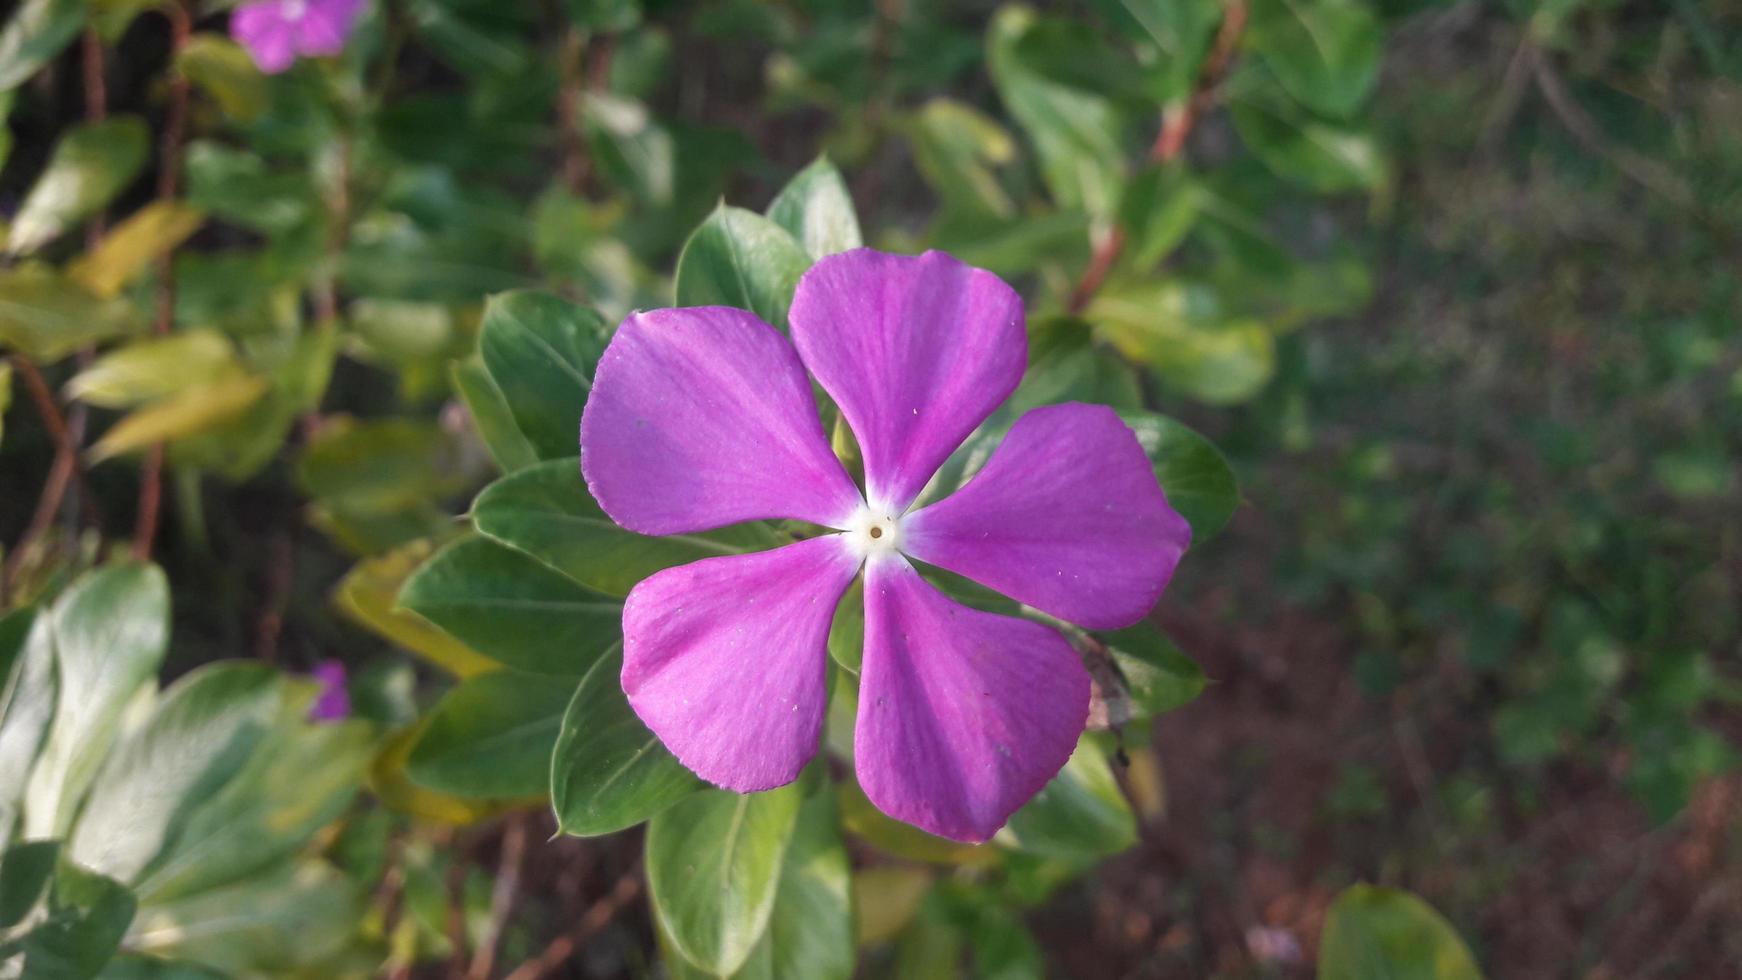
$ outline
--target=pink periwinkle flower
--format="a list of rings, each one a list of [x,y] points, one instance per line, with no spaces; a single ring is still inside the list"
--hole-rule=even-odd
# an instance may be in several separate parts
[[[319,686],[319,692],[309,711],[308,718],[313,721],[339,721],[350,717],[352,709],[347,686],[347,672],[343,663],[336,660],[325,660],[318,665],[311,675]]]
[[[1057,618],[1092,628],[1123,628],[1146,616],[1189,543],[1189,526],[1169,505],[1133,432],[1106,406],[1058,403],[1027,412],[969,484],[935,504],[909,510],[940,465],[1018,386],[1026,366],[1023,302],[1006,282],[937,251],[910,258],[861,249],[823,258],[800,280],[790,311],[791,342],[752,313],[717,306],[633,313],[619,328],[599,361],[580,427],[583,477],[599,505],[621,526],[648,535],[686,534],[757,519],[794,519],[832,528],[832,532],[760,553],[710,558],[657,573],[635,586],[625,602],[623,687],[634,710],[684,765],[714,784],[745,793],[793,781],[817,750],[826,710],[827,637],[838,603],[861,569],[865,576],[865,631],[855,743],[856,776],[868,797],[885,813],[947,838],[986,841],[1064,766],[1086,722],[1091,682],[1074,649],[1058,632],[1036,622],[974,610],[947,597],[915,571],[914,560],[954,571]],[[864,496],[829,448],[806,369],[835,401],[857,439],[866,468]]]
[[[361,11],[362,0],[256,0],[241,5],[233,13],[230,24],[231,34],[249,53],[262,71],[272,73],[285,72],[298,57],[330,56],[339,54]]]

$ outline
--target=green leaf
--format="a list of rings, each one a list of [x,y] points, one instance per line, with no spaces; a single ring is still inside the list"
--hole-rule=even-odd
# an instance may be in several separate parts
[[[144,339],[109,351],[66,383],[67,395],[104,408],[130,407],[170,396],[192,387],[207,385],[235,377],[244,370],[228,338],[212,330],[193,330],[182,333]]]
[[[0,167],[3,167],[9,158],[14,144],[14,138],[10,129],[0,124]],[[8,119],[15,104],[16,94],[15,90],[0,91],[0,123],[4,123]]]
[[[116,116],[102,121],[74,126],[57,145],[47,167],[30,190],[10,228],[7,249],[14,255],[30,253],[106,205],[136,177],[147,156],[149,131],[143,119],[132,116]]]
[[[126,938],[127,949],[203,965],[229,976],[318,977],[347,976],[356,974],[321,968],[354,941],[367,897],[362,887],[321,861],[282,864],[267,873],[168,902],[144,903]]]
[[[1239,486],[1231,468],[1214,444],[1184,425],[1168,417],[1153,413],[1126,411],[1120,416],[1136,434],[1140,444],[1154,465],[1156,475],[1170,503],[1191,525],[1193,545],[1207,541],[1224,527],[1239,503]]]
[[[1092,327],[1080,318],[1064,316],[1037,317],[1030,322],[1030,359],[1023,380],[1011,398],[942,468],[945,478],[933,493],[959,488],[982,466],[1016,419],[1033,407],[1071,401],[1102,403],[1121,411],[1141,408],[1143,400],[1135,370],[1106,344],[1096,344]]]
[[[845,980],[853,975],[856,958],[855,931],[852,910],[852,877],[849,857],[842,841],[834,794],[825,786],[802,804],[782,866],[775,901],[766,931],[735,976],[741,978],[777,978],[802,977],[820,980]]]
[[[1166,105],[1186,98],[1195,84],[1200,68],[1221,15],[1222,6],[1217,0],[1118,0],[1121,11],[1135,21],[1156,49],[1158,55],[1148,73],[1152,101]]]
[[[63,837],[119,730],[123,710],[143,687],[151,682],[163,660],[168,636],[169,596],[167,581],[158,567],[125,562],[87,573],[66,590],[40,624],[50,629],[58,687],[55,714],[26,788],[23,829],[27,837]]]
[[[1111,44],[1096,30],[1080,19],[1044,18],[1035,21],[1017,37],[1013,54],[1026,70],[1062,88],[1144,104],[1152,101],[1138,65],[1127,51]]]
[[[410,578],[400,595],[400,605],[432,622],[477,651],[517,670],[554,676],[579,677],[621,638],[622,603],[586,589],[525,555],[483,537],[469,537],[448,545]]]
[[[781,869],[802,799],[797,783],[779,789],[747,795],[711,789],[685,799],[651,819],[646,836],[647,874],[655,918],[680,954],[696,966],[722,976],[740,969],[769,924]]]
[[[657,571],[703,558],[771,548],[781,542],[764,524],[752,523],[703,534],[650,537],[628,531],[611,520],[590,496],[581,476],[578,458],[539,463],[498,480],[483,491],[472,506],[473,521],[480,532],[531,557],[590,588],[613,596],[624,596],[637,583]]]
[[[1226,316],[1216,298],[1201,286],[1174,281],[1103,289],[1084,314],[1100,335],[1133,361],[1150,368],[1167,383],[1200,400],[1214,404],[1236,403],[1252,397],[1270,379],[1275,369],[1275,347],[1273,335],[1255,320]]]
[[[565,0],[563,7],[576,25],[595,32],[621,32],[633,28],[641,19],[640,0]]]
[[[34,606],[22,606],[0,616],[0,725],[3,725],[15,666],[22,662],[22,655],[27,647],[36,614]]]
[[[1198,216],[1198,198],[1189,175],[1181,164],[1147,167],[1134,177],[1122,191],[1119,207],[1120,222],[1128,237],[1127,252],[1132,268],[1150,269],[1180,245],[1195,224]]]
[[[1097,859],[1125,850],[1137,841],[1136,821],[1118,786],[1104,753],[1085,735],[1063,770],[1013,816],[998,838],[1020,850],[1041,856],[1065,859]]]
[[[948,218],[942,219],[932,229],[931,246],[950,252],[963,262],[1012,278],[1023,277],[1043,265],[1074,264],[1087,260],[1090,224],[1087,216],[1077,210],[1027,215],[1012,219],[971,219],[958,223]]]
[[[1100,637],[1123,679],[1130,702],[1126,717],[1112,719],[1115,724],[1174,710],[1194,700],[1205,688],[1207,681],[1201,667],[1178,650],[1176,646],[1152,624],[1146,622]]]
[[[978,218],[1014,218],[1017,209],[995,174],[996,168],[1011,163],[1016,157],[1016,142],[997,121],[965,103],[935,97],[900,121],[921,175],[938,195],[946,214],[968,215]]]
[[[94,978],[115,952],[135,913],[136,898],[117,882],[62,861],[56,869],[39,920],[18,938],[0,944],[0,973],[16,968],[14,975],[39,980],[87,980]]]
[[[202,213],[178,201],[156,201],[150,203],[107,232],[95,248],[71,263],[67,270],[69,277],[98,297],[107,298],[115,296],[153,261],[170,252],[197,231],[205,219]]]
[[[156,444],[207,433],[236,419],[267,394],[271,386],[270,379],[257,375],[241,374],[218,381],[186,389],[168,398],[133,412],[112,426],[88,451],[93,462],[144,449]]]
[[[1027,59],[1033,54],[1023,48],[1023,40],[1034,30],[1052,30],[1059,22],[1039,19],[1028,7],[1005,6],[994,16],[988,35],[987,63],[1002,101],[1033,143],[1040,162],[1041,172],[1053,201],[1063,209],[1080,210],[1100,219],[1112,214],[1125,176],[1121,139],[1125,123],[1109,98],[1094,92],[1057,83]]]
[[[461,681],[437,703],[408,760],[407,772],[414,781],[430,789],[470,798],[525,797],[542,796],[549,786],[552,752],[569,698],[566,688],[543,676],[498,670]]]
[[[73,280],[53,270],[34,264],[0,271],[0,342],[17,348],[43,364],[57,361],[81,347],[134,332],[144,327],[144,321],[131,304],[119,299],[103,300]]]
[[[354,798],[376,748],[369,724],[356,722],[313,724],[297,721],[293,724],[281,724],[268,733],[235,776],[190,811],[171,844],[138,881],[136,891],[145,906],[155,906],[245,879],[301,850],[313,836],[339,816]]]
[[[432,360],[445,360],[454,346],[456,334],[453,313],[447,305],[438,302],[365,297],[353,301],[348,308],[348,322],[354,335],[362,341],[361,354],[403,370],[415,369]]]
[[[939,837],[888,816],[871,803],[855,779],[847,779],[838,784],[837,795],[844,826],[855,836],[882,850],[899,857],[933,863],[980,867],[995,865],[999,859],[998,849],[989,845],[970,845]]]
[[[1259,0],[1252,4],[1247,33],[1249,44],[1292,97],[1317,112],[1335,118],[1349,118],[1372,92],[1378,73],[1381,44],[1380,28],[1368,4],[1356,0]]]
[[[786,315],[798,280],[811,263],[810,256],[785,228],[751,211],[721,205],[691,234],[680,255],[676,269],[675,296],[677,306],[723,305],[751,311],[777,329],[786,330]]]
[[[0,441],[4,436],[4,416],[10,406],[12,393],[12,363],[8,361],[0,364]],[[0,670],[0,676],[3,676],[3,670]]]
[[[118,41],[137,16],[154,5],[153,0],[88,0],[90,8],[90,25],[106,43],[113,44]]]
[[[863,578],[857,576],[838,602],[835,615],[831,622],[828,640],[828,649],[831,657],[837,665],[855,674],[860,672],[863,654],[864,632],[864,590]]]
[[[278,674],[264,665],[242,662],[210,664],[184,677],[166,693],[140,731],[121,744],[103,767],[68,844],[69,857],[83,867],[125,883],[133,881],[166,844],[189,807],[207,797],[238,771],[282,705],[284,694]]]
[[[390,511],[424,504],[457,490],[463,483],[452,462],[456,449],[452,436],[430,421],[407,419],[356,420],[341,415],[326,422],[307,447],[297,465],[298,482],[309,495],[325,502],[338,502],[355,510]]]
[[[1424,901],[1404,891],[1359,884],[1342,891],[1329,910],[1320,942],[1318,973],[1323,980],[1480,980],[1481,973],[1472,955],[1451,925]]]
[[[1316,120],[1262,98],[1237,100],[1231,107],[1235,127],[1255,155],[1276,174],[1322,194],[1379,188],[1387,181],[1386,163],[1370,134]]]
[[[60,852],[60,843],[55,841],[19,841],[0,853],[0,936],[17,925],[45,898],[52,883]]]
[[[97,980],[229,980],[224,975],[203,967],[180,961],[172,961],[124,952],[107,962]]]
[[[36,758],[54,711],[56,700],[53,632],[49,613],[32,615],[29,610],[22,610],[5,617],[9,638],[19,628],[27,629],[22,645],[11,658],[15,663],[0,680],[0,841],[8,840],[19,810],[32,762]]]
[[[1045,976],[1044,961],[1033,937],[1025,926],[1017,908],[1003,895],[984,886],[974,886],[959,882],[949,882],[937,892],[938,901],[967,940],[975,976],[1012,980],[1039,979]]]
[[[480,357],[475,355],[452,364],[450,379],[454,388],[466,406],[478,434],[500,471],[510,473],[531,465],[539,458],[534,448],[517,426],[505,397],[489,374]]]
[[[849,190],[839,171],[826,156],[818,159],[796,174],[775,198],[768,208],[766,217],[792,234],[813,260],[835,253],[861,247],[864,242]]]
[[[213,97],[228,117],[239,122],[249,122],[260,116],[270,102],[266,78],[246,51],[234,41],[210,32],[199,32],[189,38],[175,59],[175,67],[193,84]]]
[[[862,946],[880,945],[896,937],[917,913],[932,888],[932,873],[926,869],[897,864],[883,864],[865,868],[854,873],[852,882],[853,902],[857,920],[857,943]]]
[[[682,189],[676,184],[679,165],[676,142],[671,131],[657,121],[643,102],[597,90],[589,94],[582,107],[583,122],[591,151],[613,186],[625,187],[636,197],[655,208],[670,205]]]
[[[595,312],[549,294],[517,291],[494,295],[487,301],[479,341],[479,353],[487,370],[501,392],[518,427],[542,459],[574,457],[578,448],[578,428],[596,364],[608,338],[603,319]]]
[[[25,0],[13,13],[0,33],[0,92],[18,87],[69,44],[84,22],[86,0]]]
[[[348,573],[336,589],[334,601],[347,617],[397,646],[419,655],[456,677],[463,678],[498,669],[496,662],[478,653],[416,615],[398,608],[398,597],[407,579],[431,555],[432,547],[428,541],[415,541],[407,545],[361,562]]]
[[[582,678],[565,713],[550,764],[550,788],[554,810],[561,832],[577,836],[595,836],[615,832],[647,820],[695,792],[702,785],[637,717],[629,705],[620,685],[622,658],[620,646],[602,656]]]

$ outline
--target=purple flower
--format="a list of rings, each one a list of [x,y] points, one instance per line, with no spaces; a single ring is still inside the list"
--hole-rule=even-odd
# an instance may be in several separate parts
[[[230,23],[231,34],[251,55],[261,70],[268,73],[278,73],[288,69],[298,56],[327,56],[339,54],[360,12],[362,0],[256,0],[236,8]]]
[[[326,660],[317,665],[312,675],[321,688],[309,711],[309,719],[313,721],[340,721],[351,716],[351,706],[347,686],[347,672],[343,663],[336,660]]]
[[[625,603],[623,688],[638,715],[685,765],[712,783],[743,793],[791,782],[816,751],[826,708],[826,640],[838,602],[862,568],[865,576],[865,632],[855,744],[857,778],[871,801],[892,816],[954,840],[985,841],[1066,763],[1086,722],[1091,682],[1075,651],[1059,633],[1035,622],[978,611],[954,602],[920,576],[910,558],[951,570],[1061,619],[1093,628],[1121,628],[1142,619],[1161,593],[1189,541],[1189,527],[1169,505],[1134,434],[1108,407],[1074,403],[1037,408],[1020,418],[976,477],[952,496],[913,512],[909,509],[943,461],[1016,389],[1026,365],[1022,300],[1003,280],[939,252],[907,258],[861,249],[821,259],[799,282],[790,313],[793,343],[751,313],[714,306],[631,314],[599,361],[580,429],[583,474],[596,501],[621,526],[648,535],[687,534],[755,519],[796,519],[838,530],[759,554],[711,558],[657,573],[634,587]],[[862,449],[867,491],[863,497],[828,446],[806,369],[838,405]]]

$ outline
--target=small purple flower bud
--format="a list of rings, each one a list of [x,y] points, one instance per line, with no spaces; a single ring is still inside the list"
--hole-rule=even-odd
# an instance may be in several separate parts
[[[322,722],[341,721],[351,716],[351,704],[347,687],[347,672],[343,663],[337,660],[326,660],[319,664],[310,675],[320,684],[320,692],[310,709],[308,718],[312,721]]]

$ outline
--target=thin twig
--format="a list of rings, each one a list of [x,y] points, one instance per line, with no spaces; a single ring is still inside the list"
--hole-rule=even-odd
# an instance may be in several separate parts
[[[277,660],[278,643],[294,582],[296,549],[296,528],[301,522],[296,520],[290,528],[275,535],[269,540],[265,596],[256,635],[255,658],[267,664]]]
[[[159,201],[173,200],[178,195],[183,144],[188,110],[190,83],[184,74],[173,68],[190,35],[191,19],[184,0],[173,0],[161,8],[170,23],[172,70],[164,131],[160,140],[159,169],[156,196]],[[133,551],[134,557],[142,562],[150,560],[157,531],[161,502],[164,447],[160,442],[149,450],[143,466]],[[157,316],[154,328],[156,335],[167,335],[172,332],[175,303],[174,256],[172,250],[160,259]]]
[[[566,963],[583,943],[611,922],[622,909],[639,895],[641,885],[638,869],[632,869],[620,878],[609,894],[595,902],[583,915],[573,930],[554,939],[539,956],[522,964],[508,975],[504,980],[539,980]]]
[[[47,532],[59,511],[69,485],[76,482],[83,487],[84,478],[76,440],[47,382],[34,362],[23,354],[13,354],[11,361],[57,450],[31,521],[0,569],[0,596],[9,594],[14,579],[33,548],[33,544]],[[88,507],[92,498],[88,492],[81,492],[81,497]]]
[[[488,980],[493,970],[497,948],[503,928],[512,909],[518,891],[519,881],[527,843],[527,814],[517,814],[509,819],[501,840],[498,868],[492,892],[489,923],[474,953],[467,975],[467,980]]]
[[[580,116],[583,85],[579,69],[586,45],[579,29],[571,26],[563,35],[559,60],[562,75],[558,97],[559,134],[562,146],[561,174],[564,186],[570,195],[579,196],[583,188],[585,160],[580,133]]]
[[[1691,207],[1694,198],[1688,189],[1668,168],[1625,147],[1611,143],[1598,126],[1571,95],[1547,57],[1537,57],[1533,66],[1538,88],[1556,115],[1577,140],[1592,152],[1606,159],[1625,176],[1680,207]]]
[[[1490,151],[1498,146],[1501,138],[1522,103],[1527,83],[1531,80],[1534,64],[1541,56],[1527,31],[1510,59],[1502,80],[1500,93],[1495,99],[1484,121],[1480,146]]]
[[[1196,125],[1215,106],[1219,85],[1226,74],[1247,21],[1246,0],[1229,0],[1225,7],[1223,19],[1191,93],[1184,102],[1164,113],[1163,123],[1147,157],[1151,163],[1168,163],[1179,157]],[[1123,228],[1114,226],[1101,241],[1068,300],[1066,311],[1074,316],[1084,311],[1102,285],[1126,245],[1127,236]]]

